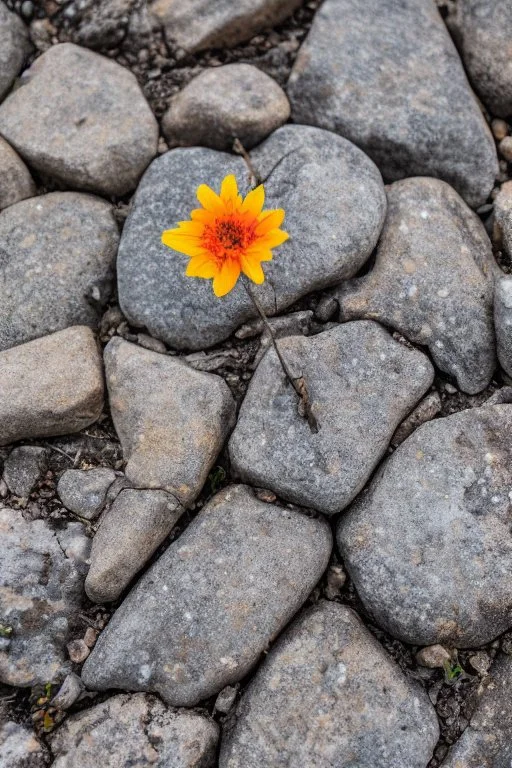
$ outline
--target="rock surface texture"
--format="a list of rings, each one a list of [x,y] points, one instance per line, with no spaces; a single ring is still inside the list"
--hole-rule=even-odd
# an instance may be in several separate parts
[[[454,5],[448,23],[461,53],[466,70],[476,90],[493,115],[504,117],[512,116],[512,5],[506,0],[465,0]]]
[[[362,488],[385,451],[396,428],[433,382],[433,369],[427,357],[394,341],[384,329],[370,321],[341,324],[310,338],[289,337],[280,341],[280,350],[293,370],[302,375],[306,381],[311,409],[320,427],[316,434],[312,432],[306,419],[299,415],[297,395],[287,380],[274,351],[269,350],[255,373],[240,411],[238,422],[229,444],[232,467],[241,479],[254,485],[270,489],[285,499],[332,515],[347,506]]]
[[[0,213],[0,281],[3,286],[0,319],[0,349],[5,349],[73,325],[96,325],[103,307],[110,296],[119,235],[110,204],[96,197],[72,192],[55,192],[19,202]]]
[[[425,693],[405,676],[350,609],[333,602],[322,601],[299,617],[271,651],[243,696],[237,709],[235,725],[222,741],[219,768],[262,768],[279,764],[293,766],[337,766],[367,768],[426,768],[438,737],[438,727],[436,715]]]
[[[66,508],[84,518],[91,520],[98,516],[105,504],[108,490],[116,478],[115,472],[110,468],[98,467],[86,471],[71,469],[64,472],[60,478],[57,487],[58,495]]]
[[[31,49],[31,45],[29,41],[28,31],[19,16],[9,11],[4,2],[0,2],[0,102],[10,89],[15,79],[21,70],[25,60]]]
[[[218,738],[218,726],[207,718],[194,712],[174,711],[168,708],[156,697],[142,694],[114,696],[99,704],[68,718],[51,739],[51,747],[54,758],[51,768],[97,768],[99,763],[106,768],[131,768],[135,766],[153,766],[157,768],[212,768],[215,763],[216,746]]]
[[[5,721],[0,726],[0,768],[46,768],[49,762],[49,757],[46,750],[38,739],[33,731],[28,728],[13,721]]]
[[[353,141],[368,153],[379,167],[387,182],[410,176],[435,176],[450,182],[472,208],[484,203],[492,188],[498,169],[494,143],[470,87],[453,43],[434,4],[431,0],[338,0],[326,0],[316,15],[309,35],[299,52],[287,86],[295,122],[316,125],[338,133]]]
[[[104,515],[99,528],[94,538],[90,558],[91,564],[85,585],[86,592],[90,599],[99,603],[116,600],[132,579],[170,532],[181,515],[183,510],[174,497],[163,491],[125,489],[117,497],[108,511]]]
[[[362,496],[339,522],[338,541],[344,562],[365,605],[377,622],[394,636],[416,645],[444,644],[450,647],[475,647],[490,641],[512,626],[512,590],[508,574],[512,565],[512,543],[510,539],[510,499],[512,492],[512,405],[496,405],[463,411],[421,426],[400,446],[375,477],[367,494]]]
[[[414,178],[396,182],[388,188],[388,213],[379,244],[373,269],[363,277],[343,285],[335,294],[339,302],[343,319],[371,318],[404,334],[410,341],[427,346],[437,366],[455,377],[460,388],[471,394],[479,392],[489,384],[495,368],[495,344],[493,324],[493,281],[496,268],[489,239],[479,219],[448,184],[435,179]]]
[[[45,470],[47,465],[47,449],[36,446],[20,446],[13,449],[5,461],[4,466],[4,479],[10,491],[17,496],[21,498],[27,498],[38,480]]]
[[[0,352],[0,446],[25,438],[44,437],[75,432],[95,422],[100,416],[103,405],[103,374],[101,360],[93,334],[88,327],[76,326],[14,348]]]
[[[0,558],[3,566],[0,575],[0,616],[3,627],[10,628],[7,645],[0,648],[0,682],[23,687],[56,682],[63,679],[72,667],[65,653],[65,645],[69,638],[70,622],[81,608],[85,574],[87,570],[85,563],[89,553],[90,543],[80,523],[69,523],[65,529],[54,531],[47,522],[40,520],[26,521],[19,510],[0,508]]]
[[[331,534],[326,524],[297,512],[261,502],[245,486],[231,486],[214,497],[179,537],[147,572],[121,605],[100,637],[81,674],[88,688],[98,690],[117,688],[158,692],[169,704],[191,706],[244,677],[255,664],[262,653],[305,601],[327,565],[331,549]]]
[[[214,149],[230,151],[234,141],[237,137],[245,149],[251,149],[288,120],[290,115],[290,106],[285,93],[273,79],[252,65],[242,63],[227,65],[206,70],[194,79],[172,99],[169,108],[162,119],[162,130],[170,146],[207,146]]]
[[[106,376],[113,419],[127,462],[125,472],[128,479],[135,487],[163,489],[174,495],[181,504],[190,504],[200,491],[235,419],[235,404],[227,385],[220,377],[196,371],[183,362],[137,346],[116,338],[109,343],[105,351]]]
[[[510,376],[512,376],[512,277],[503,277],[496,281],[494,301],[494,319],[497,342],[497,349],[499,362],[504,371]]]
[[[494,202],[494,224],[493,239],[496,243],[505,253],[508,257],[512,258],[512,182],[508,182],[503,184]]]
[[[23,76],[23,86],[11,94],[0,107],[0,132],[30,165],[60,183],[72,188],[107,195],[122,195],[134,189],[141,175],[157,152],[158,125],[133,74],[116,63],[93,52],[70,43],[50,47]]]
[[[502,655],[493,665],[488,676],[479,686],[477,705],[469,724],[458,741],[451,749],[446,759],[442,764],[442,768],[508,768],[512,763],[512,708],[510,696],[510,689],[512,685],[512,658]]]
[[[265,181],[266,208],[284,208],[286,212],[284,227],[291,237],[279,250],[279,257],[265,265],[266,283],[257,289],[258,296],[268,314],[277,314],[307,293],[330,286],[356,274],[370,255],[378,239],[386,211],[385,193],[380,175],[373,163],[352,144],[330,133],[305,126],[283,126],[251,154],[253,165]],[[185,220],[196,205],[196,188],[204,182],[218,189],[220,180],[228,173],[235,173],[243,190],[248,178],[247,168],[242,158],[201,148],[174,149],[153,162],[138,188],[131,213],[124,228],[118,256],[118,282],[120,305],[133,325],[146,326],[153,335],[179,348],[205,348],[229,336],[237,327],[256,313],[241,283],[221,300],[215,297],[208,281],[185,277],[186,258],[161,245],[161,233],[180,220]]]
[[[2,179],[2,183],[0,187],[0,210],[27,198],[34,196],[36,192],[36,187],[28,169],[16,152],[11,148],[9,144],[0,137],[0,174]]]
[[[208,0],[187,0],[177,3],[173,0],[153,0],[150,5],[150,9],[157,17],[163,25],[167,38],[186,51],[190,52],[222,46],[233,46],[250,38],[259,31],[282,21],[300,5],[300,0],[224,0],[218,0],[213,4]]]

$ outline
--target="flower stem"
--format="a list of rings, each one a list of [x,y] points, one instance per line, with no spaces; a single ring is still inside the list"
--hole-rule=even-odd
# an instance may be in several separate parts
[[[263,308],[259,300],[256,296],[250,284],[242,276],[242,282],[246,291],[263,323],[270,337],[274,349],[285,374],[295,391],[299,399],[299,414],[307,420],[312,433],[318,433],[319,428],[317,420],[312,412],[307,388],[305,380],[303,376],[298,377],[294,376],[286,360],[282,354],[277,343],[276,337]]]

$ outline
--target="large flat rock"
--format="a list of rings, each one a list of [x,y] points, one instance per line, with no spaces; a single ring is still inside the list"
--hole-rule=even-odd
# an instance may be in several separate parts
[[[102,410],[104,389],[102,364],[94,336],[88,327],[76,326],[13,348],[0,353],[0,446],[25,438],[54,436],[75,432],[92,424],[99,418]]]
[[[479,218],[449,185],[436,179],[412,178],[397,182],[388,187],[388,213],[376,255],[375,265],[364,277],[341,285],[336,292],[344,319],[371,318],[402,333],[412,342],[427,346],[438,368],[455,377],[460,388],[471,395],[479,392],[490,383],[496,364],[496,348],[493,324],[493,283],[497,268],[488,236]]]
[[[326,0],[316,14],[311,30],[297,57],[287,86],[295,122],[316,125],[341,134],[365,150],[375,160],[387,182],[418,175],[439,177],[453,185],[473,208],[484,203],[492,188],[498,169],[495,145],[471,89],[453,43],[432,0]]]
[[[508,117],[512,115],[512,4],[506,0],[464,0],[451,7],[447,22],[461,53],[464,64],[472,83],[486,105],[494,116]]]
[[[401,671],[351,610],[334,602],[321,601],[298,618],[272,649],[241,699],[231,732],[227,727],[222,743],[219,768],[266,768],[276,765],[362,768],[427,768],[439,733],[436,714],[425,693]]]
[[[31,45],[29,41],[28,31],[18,15],[8,9],[4,2],[0,2],[0,102],[9,90],[23,66],[25,59],[31,50]]]
[[[301,0],[216,0],[215,4],[209,0],[152,0],[149,7],[163,25],[167,39],[186,51],[191,52],[216,47],[233,46],[250,38],[262,29],[276,25],[293,12],[301,4]]]
[[[115,688],[158,692],[169,704],[191,706],[244,677],[257,662],[261,654],[306,600],[327,565],[331,550],[331,533],[325,522],[307,517],[299,512],[260,502],[246,486],[231,486],[214,497],[181,535],[145,574],[116,612],[84,665],[82,676],[87,687],[96,690]]]
[[[462,411],[446,418],[431,421],[417,429],[384,464],[368,490],[340,520],[337,535],[341,553],[363,603],[379,624],[396,637],[416,645],[426,646],[439,643],[454,647],[477,647],[490,641],[512,626],[512,586],[509,575],[512,564],[512,543],[510,537],[510,500],[512,492],[512,405],[496,405]]]
[[[351,143],[327,132],[303,126],[283,126],[251,154],[253,165],[265,181],[266,208],[285,208],[286,214],[284,228],[291,236],[274,254],[274,260],[265,264],[266,283],[255,289],[268,315],[277,314],[307,293],[337,284],[341,280],[355,275],[370,255],[378,239],[386,211],[385,193],[380,175],[373,163]],[[207,149],[175,149],[154,161],[144,176],[134,198],[133,209],[124,227],[118,258],[118,285],[121,308],[133,324],[147,327],[153,335],[178,348],[205,348],[226,338],[241,324],[257,314],[241,282],[223,299],[215,298],[209,281],[184,276],[188,259],[161,244],[161,232],[190,217],[190,211],[197,206],[196,191],[199,184],[206,183],[218,190],[225,175],[232,173],[237,176],[241,189],[247,189],[248,171],[242,158]]]
[[[357,495],[386,451],[394,431],[433,382],[433,368],[426,356],[393,340],[385,330],[375,323],[363,321],[343,324],[312,337],[297,336],[279,340],[279,347],[293,371],[301,372],[306,382],[311,408],[319,426],[317,434],[312,432],[307,422],[299,413],[297,395],[287,380],[273,348],[268,351],[254,375],[241,408],[237,425],[230,440],[229,449],[233,469],[243,481],[270,489],[287,500],[330,514],[338,513]]]
[[[54,759],[51,768],[96,768],[100,764],[105,768],[127,768],[151,766],[155,768],[213,768],[218,738],[218,726],[212,720],[195,712],[177,711],[168,708],[155,696],[136,694],[114,696],[97,705],[69,717],[51,737],[51,748]]]
[[[184,505],[191,503],[199,493],[218,454],[235,421],[235,403],[228,387],[219,376],[194,370],[181,360],[142,348],[116,337],[106,346],[104,357],[112,416],[127,462],[125,472],[127,478],[135,487],[166,490]]]
[[[102,309],[110,297],[119,235],[111,205],[98,197],[72,192],[54,192],[17,203],[0,213],[0,280],[2,284],[2,310],[0,314],[0,349],[5,349],[73,325],[96,326]]]
[[[0,614],[2,626],[10,628],[10,634],[0,649],[0,682],[10,685],[24,687],[61,681],[71,670],[71,663],[67,657],[65,646],[70,637],[70,624],[80,610],[83,597],[83,585],[87,569],[86,562],[91,544],[80,523],[70,523],[65,529],[55,530],[44,520],[25,521],[20,510],[0,508],[0,558],[2,565],[0,576]]]
[[[52,47],[37,59],[23,77],[23,86],[11,94],[0,107],[0,132],[30,165],[68,187],[108,195],[123,195],[135,188],[141,175],[157,152],[158,125],[133,74],[112,60],[71,43],[63,43]]]

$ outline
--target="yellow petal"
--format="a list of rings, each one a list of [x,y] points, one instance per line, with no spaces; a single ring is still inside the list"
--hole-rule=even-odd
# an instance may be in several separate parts
[[[201,184],[197,190],[197,198],[203,207],[208,211],[215,214],[225,212],[225,207],[224,203],[221,199],[210,187],[205,184]]]
[[[188,256],[194,256],[199,255],[204,252],[204,248],[201,247],[201,239],[195,236],[186,235],[182,235],[175,230],[167,230],[162,235],[162,243],[170,248],[175,250]]]
[[[215,219],[214,215],[209,211],[202,208],[198,208],[191,211],[190,215],[192,220],[206,224],[211,224]]]
[[[260,215],[264,204],[265,194],[263,185],[261,184],[253,190],[248,193],[243,202],[241,209],[244,212],[248,212],[252,214],[256,217]]]
[[[214,278],[218,271],[219,271],[216,263],[207,256],[198,256],[191,258],[187,267],[185,274],[190,277],[197,277],[209,279]]]
[[[250,258],[255,258],[259,261],[272,261],[273,255],[270,249],[263,247],[259,245],[254,245],[246,250],[245,255]]]
[[[205,225],[203,223],[195,221],[186,221],[179,223],[179,232],[180,234],[196,236],[200,237],[203,234]]]
[[[281,230],[276,229],[269,232],[262,237],[257,240],[258,244],[262,247],[267,249],[271,249],[276,247],[280,245],[286,241],[289,237],[288,233]]]
[[[262,268],[260,263],[256,259],[244,256],[242,258],[242,269],[245,275],[256,284],[261,284],[265,281],[265,276]]]
[[[235,201],[238,196],[238,190],[236,177],[232,174],[226,176],[222,182],[221,186],[220,197],[225,201]]]
[[[224,296],[232,290],[236,284],[240,273],[240,265],[238,261],[226,259],[220,270],[214,278],[213,281],[213,289],[216,296],[219,297]]]
[[[277,209],[265,211],[258,216],[259,222],[256,228],[256,235],[265,234],[270,230],[279,228],[284,221],[285,213],[284,209]]]

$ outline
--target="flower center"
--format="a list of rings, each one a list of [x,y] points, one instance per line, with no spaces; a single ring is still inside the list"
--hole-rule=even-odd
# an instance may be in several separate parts
[[[232,216],[217,219],[214,224],[206,227],[203,236],[203,241],[206,248],[215,256],[219,259],[224,260],[227,258],[238,258],[256,238],[254,224],[247,224],[237,217]]]

